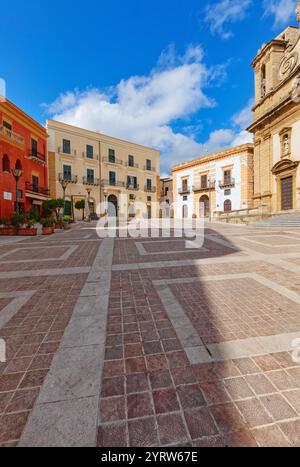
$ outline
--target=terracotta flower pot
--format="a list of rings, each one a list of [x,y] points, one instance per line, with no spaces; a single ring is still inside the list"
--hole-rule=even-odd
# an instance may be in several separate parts
[[[43,227],[42,230],[43,235],[49,235],[53,234],[54,230],[54,228],[52,227]]]
[[[21,236],[36,236],[37,234],[37,229],[35,228],[21,228],[19,229],[17,234]]]
[[[63,229],[63,224],[59,223],[56,223],[55,225],[55,229]]]

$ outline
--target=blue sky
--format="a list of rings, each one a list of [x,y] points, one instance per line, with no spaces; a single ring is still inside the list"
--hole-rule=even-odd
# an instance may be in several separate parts
[[[53,117],[66,122],[159,148],[162,152],[162,173],[167,173],[171,165],[190,158],[249,140],[244,130],[251,117],[251,100],[253,96],[253,74],[250,64],[260,46],[275,36],[289,24],[295,24],[295,0],[150,0],[119,0],[51,1],[15,0],[11,6],[5,9],[5,20],[0,22],[1,42],[0,77],[6,80],[7,97],[43,124],[47,117]]]

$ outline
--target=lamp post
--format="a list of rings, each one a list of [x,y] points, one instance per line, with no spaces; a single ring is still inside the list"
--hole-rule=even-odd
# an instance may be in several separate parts
[[[16,210],[17,214],[19,214],[19,210],[18,193],[18,183],[23,174],[23,171],[21,169],[15,168],[12,171],[14,177],[16,182]]]
[[[107,212],[107,199],[108,193],[105,189],[103,193],[104,194],[105,200],[105,213],[104,213],[106,216]]]
[[[60,179],[60,183],[63,191],[63,197],[64,205],[63,207],[64,211],[63,211],[65,215],[65,202],[66,190],[69,184],[69,181],[67,180],[62,179],[61,181]]]
[[[89,219],[89,223],[91,220],[90,204],[90,197],[92,190],[89,186],[87,189],[86,187],[86,189],[88,196],[88,207],[89,217],[88,215]]]

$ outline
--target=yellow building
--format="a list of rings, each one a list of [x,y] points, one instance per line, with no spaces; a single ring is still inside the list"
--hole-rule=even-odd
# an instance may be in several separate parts
[[[294,210],[300,210],[300,72],[300,32],[298,27],[288,27],[278,36],[260,49],[252,64],[255,74],[255,92],[254,121],[248,130],[254,134],[254,207],[264,206],[269,214]],[[300,2],[297,9],[297,18],[300,22]]]
[[[245,144],[240,146],[228,149],[174,166],[172,170],[173,176],[174,212],[176,218],[199,216],[218,216],[223,213],[228,213],[234,211],[247,210],[252,208],[253,188],[253,145],[249,144]]]
[[[107,209],[111,215],[117,214],[118,217],[134,217],[145,216],[152,217],[157,216],[157,203],[159,199],[159,175],[160,153],[156,150],[129,142],[52,120],[48,120],[46,125],[49,136],[48,150],[49,166],[49,184],[51,197],[63,197],[63,184],[67,185],[65,194],[70,213],[74,213],[76,218],[80,218],[82,214],[74,208],[77,200],[90,200],[90,209],[101,216]]]

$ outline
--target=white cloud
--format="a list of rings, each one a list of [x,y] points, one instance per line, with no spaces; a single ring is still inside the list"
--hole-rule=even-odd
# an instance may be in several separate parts
[[[211,74],[220,73],[219,69],[215,70],[208,67],[203,63],[203,52],[201,47],[197,45],[189,47],[183,56],[176,56],[174,48],[170,47],[161,55],[158,65],[148,76],[134,76],[105,91],[95,88],[84,90],[69,91],[60,95],[52,104],[45,106],[47,113],[57,120],[77,126],[82,127],[157,148],[162,151],[162,169],[167,170],[175,163],[195,155],[202,148],[191,136],[173,130],[171,124],[181,119],[185,119],[201,109],[214,106],[215,102],[205,94],[204,89],[209,86]]]
[[[161,173],[168,173],[173,165],[207,153],[249,141],[249,135],[243,131],[249,120],[250,104],[233,118],[229,128],[213,131],[207,141],[201,144],[198,140],[203,124],[198,118],[196,123],[189,119],[193,114],[203,108],[215,106],[215,101],[206,95],[205,88],[211,86],[211,76],[216,75],[223,79],[225,71],[223,67],[208,68],[203,61],[203,53],[200,46],[190,46],[183,56],[176,56],[173,45],[161,54],[157,67],[152,70],[148,76],[133,76],[106,90],[101,90],[97,88],[69,91],[60,95],[51,105],[44,105],[49,116],[57,120],[152,147],[158,148],[161,152]],[[175,125],[182,129],[174,130]]]
[[[287,25],[290,19],[295,15],[295,11],[297,3],[297,0],[264,0],[263,7],[265,12],[265,16],[274,16],[274,27],[281,27]]]
[[[247,15],[248,10],[253,0],[222,0],[215,3],[210,3],[206,5],[205,10],[205,21],[209,24],[211,33],[220,35],[223,39],[227,39],[233,36],[233,33],[229,30],[226,29],[226,25],[235,23],[243,20]]]

